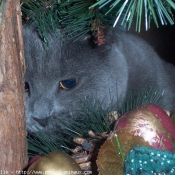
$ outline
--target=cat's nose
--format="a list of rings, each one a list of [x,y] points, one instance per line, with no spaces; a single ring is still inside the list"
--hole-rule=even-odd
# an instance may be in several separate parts
[[[49,117],[43,118],[39,118],[33,117],[34,120],[39,123],[42,127],[46,127],[49,119]]]

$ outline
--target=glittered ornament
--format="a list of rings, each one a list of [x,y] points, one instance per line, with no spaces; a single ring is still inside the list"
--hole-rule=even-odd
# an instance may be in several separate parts
[[[73,159],[68,155],[67,154],[60,151],[54,151],[56,152],[52,152],[49,154],[40,158],[29,167],[28,171],[33,172],[36,174],[38,173],[39,174],[56,175],[67,175],[72,173],[77,174],[75,173],[79,174],[82,173],[82,172],[79,166],[74,159]]]
[[[174,175],[175,173],[175,154],[174,154],[171,152],[163,150],[153,149],[145,147],[136,147],[130,151],[126,158],[124,170],[124,174],[122,175],[135,175],[140,174],[155,175]]]
[[[172,152],[175,151],[173,145],[175,142],[175,126],[172,120],[171,119],[163,109],[156,105],[152,104],[145,104],[147,105],[142,105],[140,106],[136,109],[132,111],[128,112],[121,117],[116,124],[115,128],[113,129],[117,132],[124,132],[129,133],[135,136],[138,136],[142,138],[150,144],[153,148],[167,150]]]

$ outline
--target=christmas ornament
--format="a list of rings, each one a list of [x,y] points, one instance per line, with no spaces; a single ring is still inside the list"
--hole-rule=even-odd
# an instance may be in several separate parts
[[[128,133],[120,132],[117,133],[117,139],[119,140],[121,149],[122,149],[122,153],[117,145],[116,140],[115,132],[116,131],[112,132],[108,138],[102,146],[99,151],[98,156],[96,163],[97,163],[98,171],[100,174],[101,175],[107,175],[105,174],[112,175],[119,175],[123,174],[124,163],[123,160],[132,148],[136,147],[137,146],[142,146],[142,145],[150,147],[149,143],[147,142],[143,139],[138,136],[134,136]]]
[[[172,153],[164,150],[158,150],[145,147],[137,147],[133,149],[132,149],[126,158],[125,165],[124,175],[143,174],[147,174],[152,175],[156,174],[167,175],[174,175],[175,173],[175,154]]]
[[[162,108],[153,104],[140,105],[137,109],[126,113],[117,121],[113,132],[109,136],[105,143],[102,146],[99,151],[97,161],[98,170],[101,175],[118,175],[123,174],[124,165],[124,161],[126,157],[130,150],[136,147],[143,146],[150,147],[163,150],[174,151],[173,144],[175,141],[175,126],[170,118]]]
[[[28,167],[38,160],[43,156],[39,155],[36,155],[38,156],[35,156],[31,159],[30,160],[28,163]]]
[[[118,121],[114,129],[116,133],[120,132],[124,132],[129,133],[135,136],[138,136],[149,142],[149,143],[153,148],[167,150],[172,152],[174,151],[173,144],[175,141],[175,126],[172,120],[171,119],[163,109],[156,105],[152,104],[145,104],[147,105],[142,105],[140,106],[136,109],[132,111],[125,113]]]
[[[40,158],[29,167],[28,171],[33,172],[36,174],[38,173],[39,174],[56,175],[64,175],[71,174],[71,172],[75,174],[80,174],[82,173],[80,168],[78,164],[77,164],[75,160],[74,160],[68,155],[67,154],[60,151],[54,151],[56,152],[52,152],[49,154]]]

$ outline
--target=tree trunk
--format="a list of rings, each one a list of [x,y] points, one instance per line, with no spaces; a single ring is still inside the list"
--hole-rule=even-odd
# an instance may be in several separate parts
[[[19,0],[0,0],[0,174],[17,174],[23,169],[27,162],[26,136],[25,120],[25,116],[24,95],[24,86],[23,77],[24,69],[23,46],[21,18],[20,4]]]

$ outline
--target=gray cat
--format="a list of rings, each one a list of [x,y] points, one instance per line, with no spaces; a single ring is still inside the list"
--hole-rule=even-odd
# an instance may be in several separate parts
[[[58,127],[67,126],[77,109],[77,104],[82,97],[96,95],[99,100],[103,101],[103,107],[109,106],[111,102],[111,93],[113,97],[113,101],[117,106],[121,106],[121,101],[125,98],[130,90],[138,90],[146,86],[156,86],[163,90],[165,94],[161,105],[165,108],[172,111],[175,109],[175,67],[161,60],[150,45],[133,35],[121,30],[111,29],[107,31],[106,38],[106,44],[98,47],[93,45],[91,41],[90,36],[86,35],[76,42],[62,40],[57,37],[48,35],[49,47],[45,49],[37,29],[32,25],[29,27],[24,27],[23,33],[24,35],[24,43],[26,67],[25,80],[28,91],[26,93],[26,106],[27,128],[29,132],[33,132],[39,129],[45,132],[50,133],[61,128]]]

